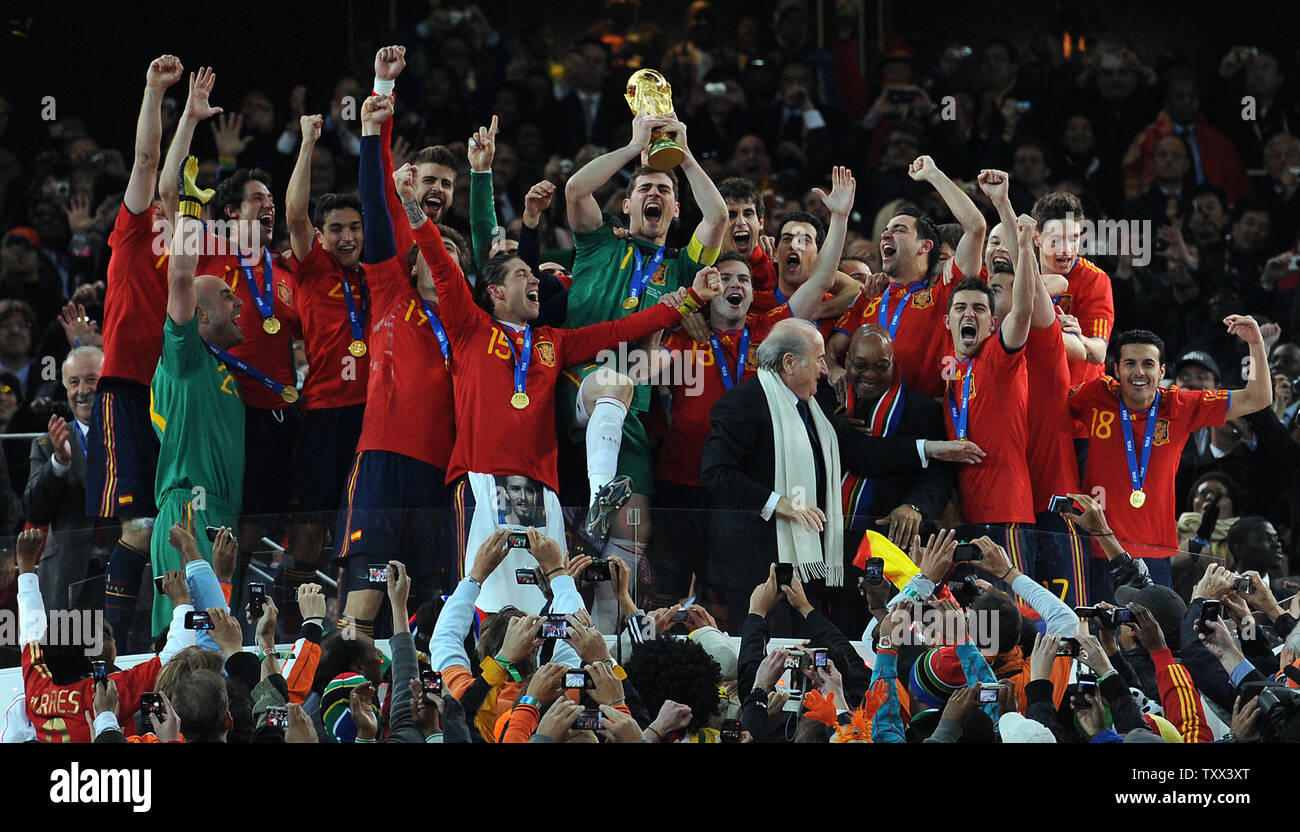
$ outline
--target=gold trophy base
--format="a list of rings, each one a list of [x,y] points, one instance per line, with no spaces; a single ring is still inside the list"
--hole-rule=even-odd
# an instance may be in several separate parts
[[[683,149],[668,137],[660,137],[652,140],[649,146],[647,160],[648,165],[655,170],[664,171],[669,171],[680,165],[684,159],[685,153]]]

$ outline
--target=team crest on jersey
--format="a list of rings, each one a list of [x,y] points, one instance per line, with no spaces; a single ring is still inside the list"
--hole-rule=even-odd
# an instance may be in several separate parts
[[[911,300],[911,305],[915,308],[920,309],[924,309],[932,306],[934,302],[932,293],[932,289],[927,288],[914,294]]]
[[[1060,296],[1056,304],[1064,314],[1071,314],[1072,298],[1072,294],[1066,293]]]
[[[280,301],[286,304],[291,304],[291,292],[288,286],[284,283],[277,283],[276,292]],[[341,298],[341,291],[339,296]]]
[[[551,367],[556,366],[556,360],[555,349],[553,343],[548,341],[538,342],[536,347],[540,361],[544,366]]]
[[[666,275],[667,263],[661,264],[652,277],[651,276],[650,284],[658,286],[664,286],[666,282]]]
[[[1157,446],[1168,444],[1169,440],[1169,419],[1157,419],[1153,442]]]

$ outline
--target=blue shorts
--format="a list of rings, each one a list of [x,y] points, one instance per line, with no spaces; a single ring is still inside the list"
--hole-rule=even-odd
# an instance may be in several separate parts
[[[356,447],[362,431],[365,404],[359,404],[343,407],[314,409],[303,412],[293,464],[294,478],[293,495],[290,504],[294,512],[330,512],[338,507],[353,466]]]
[[[1032,539],[1032,547],[1022,562],[1012,562],[1020,571],[1044,586],[1069,606],[1086,606],[1089,602],[1089,539],[1066,521],[1059,513],[1044,512],[1037,515],[1037,522],[1034,527],[1020,526],[1021,534]]]
[[[348,476],[336,532],[336,556],[351,563],[353,558],[377,563],[393,559],[403,562],[412,576],[442,575],[450,577],[447,586],[453,586],[458,578],[456,536],[449,489],[445,484],[445,471],[425,462],[397,453],[371,450],[358,453]]]
[[[150,388],[129,379],[102,378],[98,385],[87,439],[86,480],[86,516],[127,518],[156,516],[157,512],[154,495],[156,474],[160,444],[150,420]]]
[[[278,516],[273,518],[267,515],[286,515],[289,510],[289,490],[285,484],[292,469],[294,443],[299,431],[299,416],[297,408],[292,406],[276,411],[245,405],[245,462],[242,498],[241,518],[265,517],[268,522],[276,524],[284,519]]]

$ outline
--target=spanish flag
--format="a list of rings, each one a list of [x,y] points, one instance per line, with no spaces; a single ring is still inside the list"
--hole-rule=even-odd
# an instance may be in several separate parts
[[[868,558],[879,557],[884,561],[884,576],[891,584],[900,589],[904,588],[912,576],[920,572],[919,568],[906,553],[895,545],[886,537],[874,531],[867,530],[864,535],[852,565],[864,570]]]

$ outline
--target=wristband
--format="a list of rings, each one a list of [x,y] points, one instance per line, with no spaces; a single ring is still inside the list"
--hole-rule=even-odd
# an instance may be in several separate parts
[[[219,168],[232,168],[237,166],[237,158],[228,156],[219,156]]]
[[[376,744],[376,739],[363,739],[358,737],[353,741],[357,744]]]
[[[689,317],[700,310],[700,304],[692,297],[689,295],[682,301],[677,310],[684,319]]]
[[[373,81],[372,89],[374,93],[387,96],[392,94],[395,87],[395,80],[389,80],[381,79],[376,76]]]
[[[1211,544],[1210,541],[1204,539],[1198,536],[1193,536],[1190,541],[1199,545],[1203,548],[1210,548]]]
[[[531,706],[538,709],[540,712],[541,708],[539,699],[530,695],[522,695],[516,702],[516,706]]]
[[[544,577],[548,578],[556,572],[561,572],[565,571],[563,567],[557,567],[545,573]]]
[[[654,733],[655,737],[657,738],[656,741],[661,743],[664,742],[663,736],[652,726],[647,726],[646,730]]]
[[[482,588],[482,584],[476,579],[472,576],[466,576],[464,580],[468,581],[479,587],[480,591]]]
[[[627,673],[619,664],[611,659],[607,659],[603,661],[617,679],[624,682],[627,678]]]
[[[1008,570],[1004,574],[1004,575],[999,577],[999,580],[1005,581],[1006,578],[1014,568],[1013,566],[1009,566]]]
[[[522,676],[516,668],[500,654],[494,657],[494,661],[508,674],[513,681],[518,682],[522,681]]]

